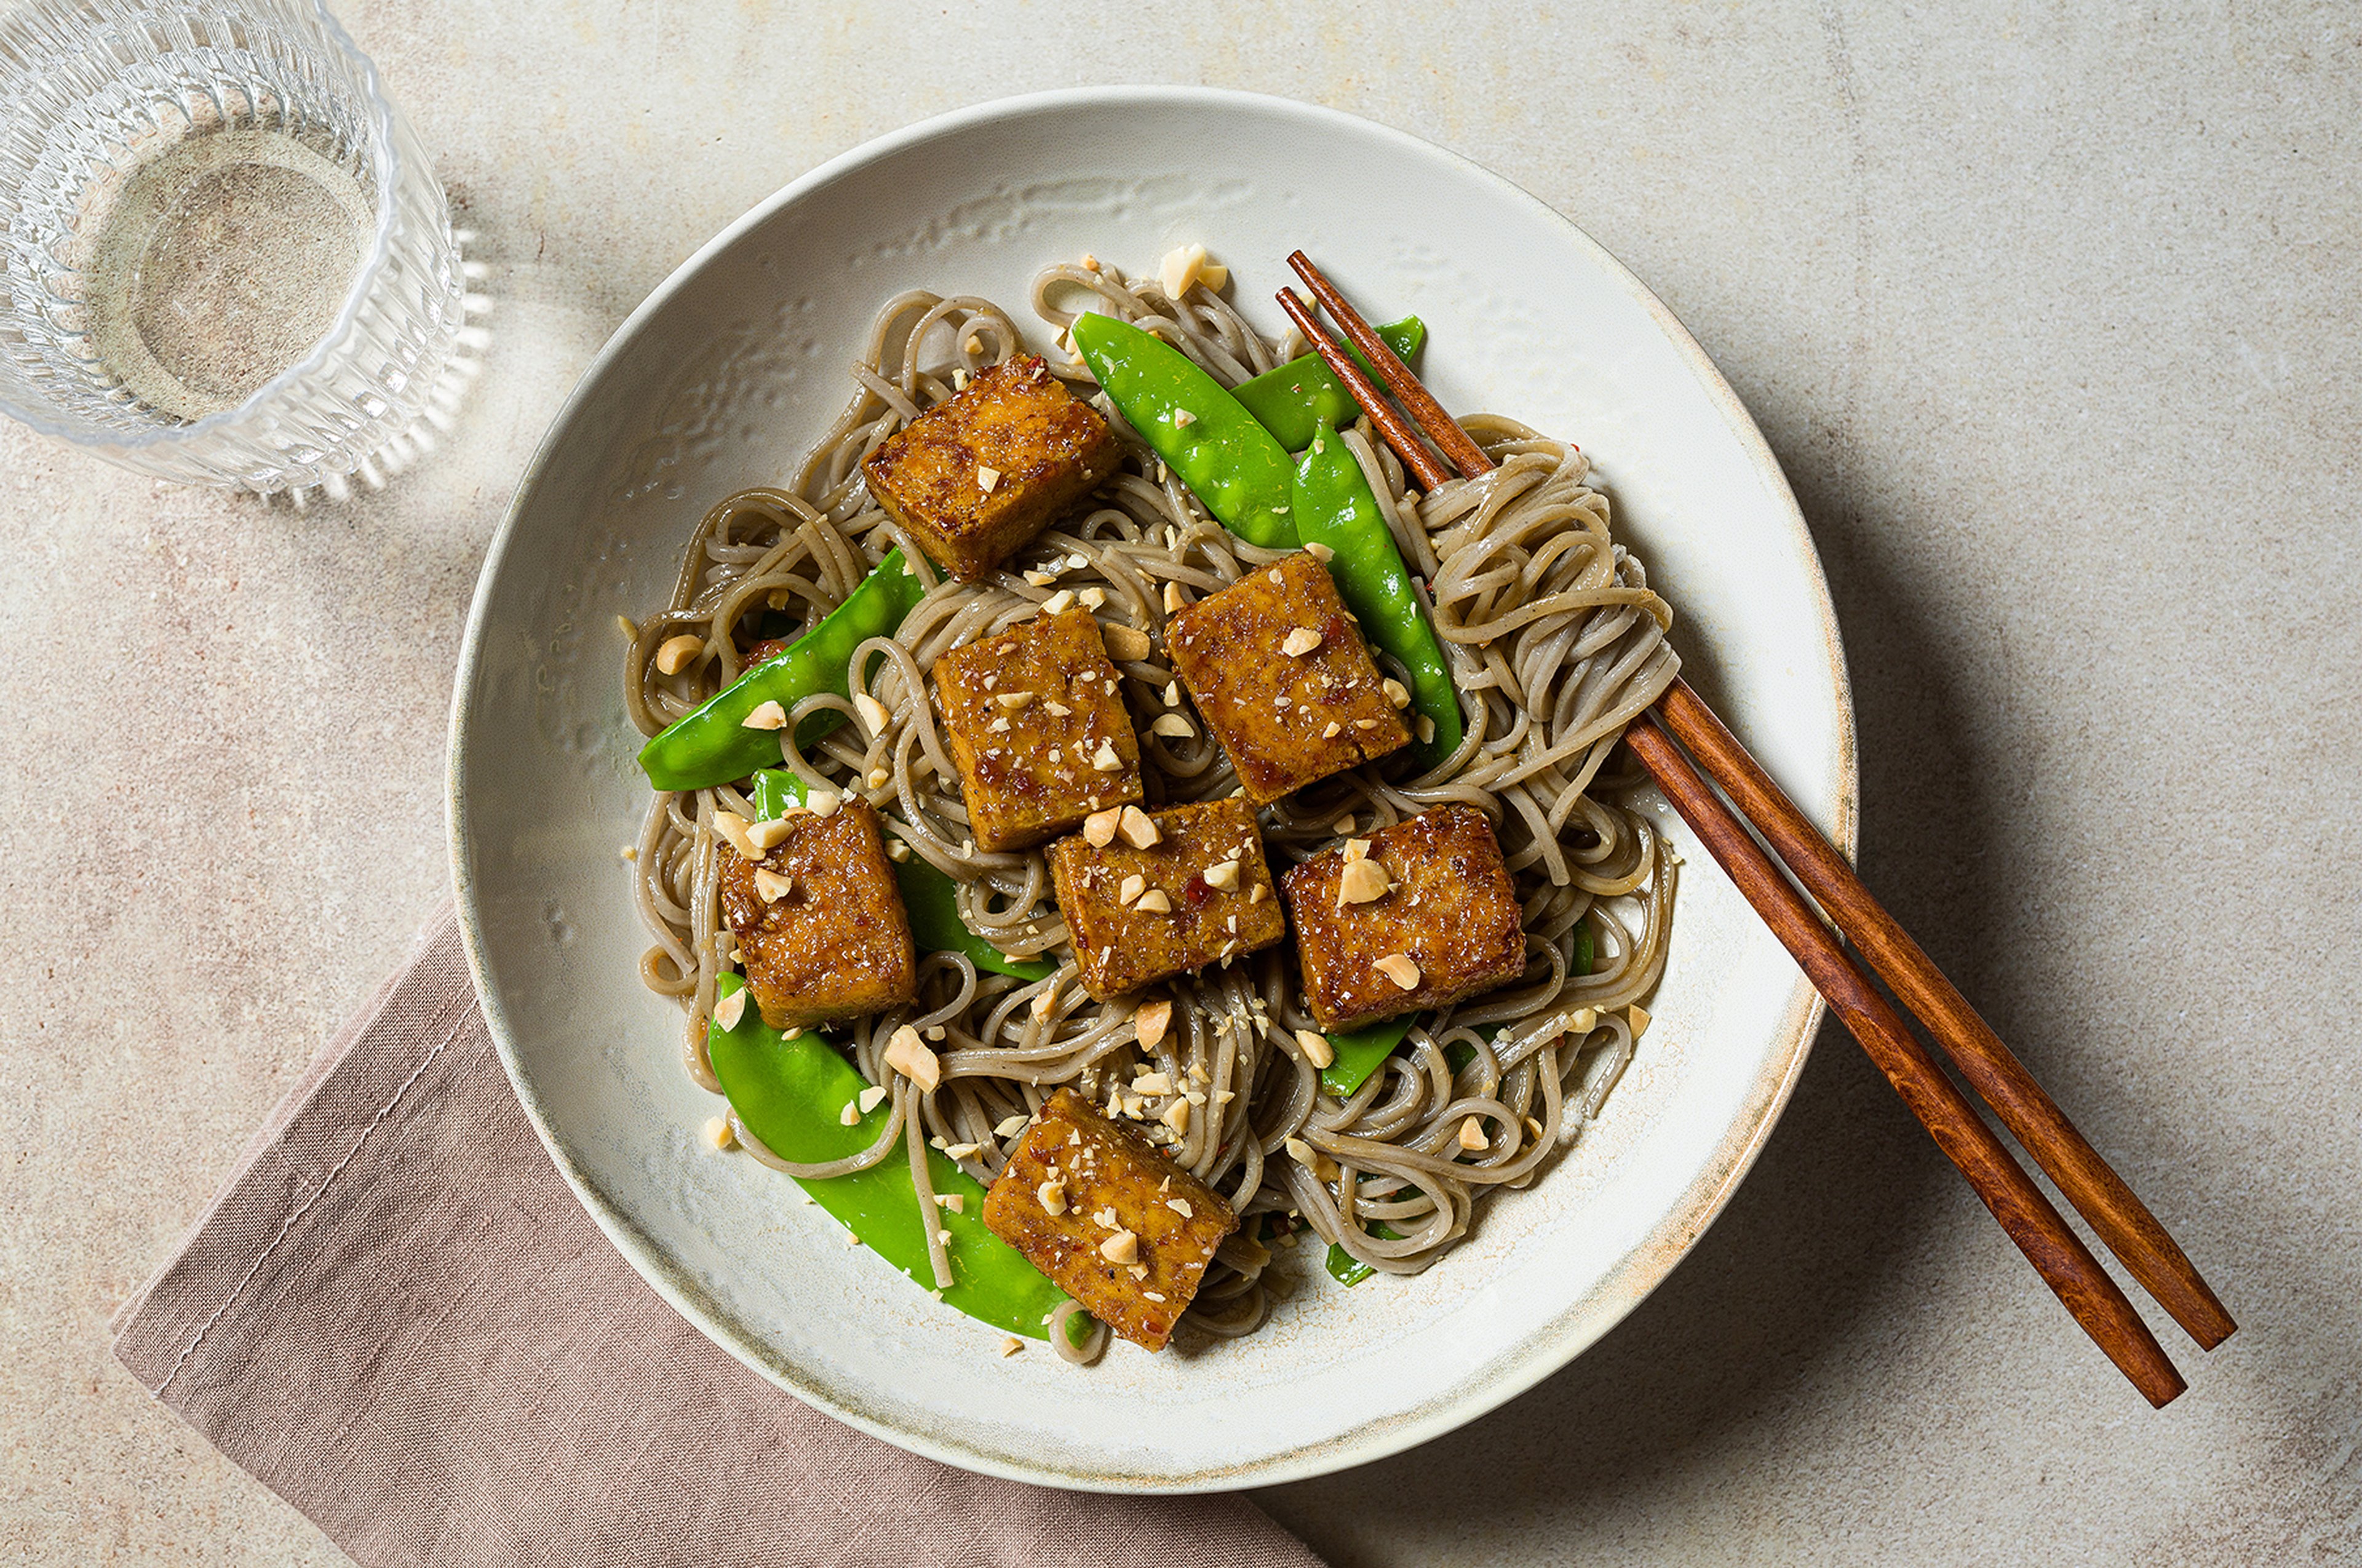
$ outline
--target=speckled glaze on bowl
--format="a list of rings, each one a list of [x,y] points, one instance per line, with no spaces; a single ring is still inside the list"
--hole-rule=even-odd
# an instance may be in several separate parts
[[[484,565],[456,689],[448,781],[452,855],[465,935],[493,1033],[524,1105],[585,1206],[639,1272],[714,1341],[796,1396],[889,1441],[961,1466],[1059,1486],[1130,1491],[1202,1491],[1297,1479],[1376,1458],[1446,1432],[1527,1388],[1588,1346],[1659,1284],[1721,1209],[1773,1125],[1807,1053],[1819,1001],[1715,867],[1690,854],[1653,1026],[1599,1125],[1532,1188],[1487,1204],[1471,1241],[1423,1276],[1337,1287],[1307,1246],[1281,1255],[1300,1284],[1258,1335],[1147,1355],[1120,1344],[1093,1371],[1068,1368],[1040,1345],[1003,1360],[998,1333],[931,1300],[752,1160],[705,1151],[697,1132],[717,1107],[680,1070],[678,1013],[639,986],[640,933],[617,848],[635,837],[646,798],[621,697],[616,618],[664,601],[684,541],[704,509],[733,489],[780,480],[848,396],[844,369],[880,300],[909,286],[986,294],[1024,316],[1029,280],[1045,261],[1091,251],[1133,270],[1193,239],[1230,264],[1248,313],[1275,331],[1286,254],[1301,245],[1374,314],[1420,313],[1432,329],[1424,372],[1448,407],[1494,410],[1576,438],[1595,456],[1626,538],[1675,606],[1690,673],[1806,811],[1848,848],[1856,826],[1852,721],[1838,637],[1818,565],[1785,480],[1734,393],[1661,303],[1574,226],[1507,182],[1434,146],[1347,116],[1279,100],[1197,89],[1106,89],[1027,97],[965,110],[872,142],[800,178],[713,238],[633,314],[589,370],[538,452]]]

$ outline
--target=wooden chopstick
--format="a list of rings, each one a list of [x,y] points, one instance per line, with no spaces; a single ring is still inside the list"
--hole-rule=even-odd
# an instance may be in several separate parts
[[[1873,970],[1926,1024],[1974,1088],[2136,1279],[2204,1349],[2212,1350],[2235,1331],[2236,1324],[2169,1234],[1915,941],[1861,883],[1832,845],[1776,785],[1686,682],[1677,679],[1656,704],[1660,720],[1763,835],[1774,852]]]
[[[1335,348],[1314,314],[1291,289],[1282,288],[1275,296],[1283,308],[1374,422],[1388,443],[1424,490],[1431,491],[1452,477],[1451,472],[1420,438],[1418,433],[1398,414],[1374,381],[1352,357]],[[1489,469],[1491,461],[1470,441],[1475,461]],[[1391,350],[1373,334],[1372,338],[1391,358]]]
[[[1418,427],[1462,474],[1472,477],[1493,467],[1491,461],[1327,279],[1300,248],[1286,259],[1310,292],[1362,352]],[[1307,327],[1307,337],[1318,337],[1314,330]]]
[[[2144,1286],[2209,1350],[2236,1327],[2179,1247],[1926,955],[1853,877],[1849,868],[1683,682],[1659,701],[1658,713],[1694,751],[1886,977]],[[1885,1074],[2079,1321],[2154,1404],[2163,1405],[2185,1386],[2127,1300],[1915,1039],[1907,1026],[1661,730],[1645,719],[1627,735],[1632,748]],[[1443,447],[1442,426],[1459,440],[1455,462],[1472,479],[1494,466],[1299,250],[1290,260],[1333,317],[1383,371],[1391,364],[1390,388],[1420,422],[1414,431],[1288,290],[1280,302],[1415,473],[1428,454],[1419,434]]]
[[[2082,1328],[2154,1406],[2161,1408],[2187,1386],[2126,1297],[1923,1046],[1893,1007],[1838,944],[1811,908],[1648,713],[1627,728],[1626,744],[1850,1031],[1891,1085]]]

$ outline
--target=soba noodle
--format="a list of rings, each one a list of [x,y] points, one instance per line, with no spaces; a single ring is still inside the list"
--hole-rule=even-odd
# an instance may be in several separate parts
[[[1635,1050],[1626,1008],[1656,985],[1664,959],[1674,864],[1649,818],[1620,799],[1638,778],[1606,770],[1623,727],[1674,679],[1668,608],[1609,532],[1609,509],[1578,449],[1501,417],[1462,421],[1500,467],[1419,496],[1364,420],[1345,433],[1414,571],[1426,580],[1462,699],[1466,738],[1441,765],[1415,777],[1406,753],[1323,781],[1261,813],[1275,872],[1334,844],[1448,801],[1468,802],[1493,815],[1523,904],[1529,965],[1521,981],[1418,1021],[1403,1047],[1346,1100],[1325,1096],[1295,1032],[1310,1027],[1288,944],[1168,981],[1174,1022],[1151,1053],[1140,1050],[1131,1002],[1101,1004],[1082,993],[1043,854],[977,850],[925,679],[943,652],[1029,617],[1056,591],[1102,590],[1101,617],[1156,632],[1168,583],[1198,599],[1276,557],[1231,536],[1139,445],[1093,499],[978,585],[938,580],[894,636],[861,645],[852,682],[891,716],[882,733],[847,723],[804,753],[793,739],[804,716],[855,704],[829,694],[799,703],[782,732],[784,763],[808,782],[859,791],[882,812],[889,833],[957,880],[963,917],[1005,951],[1064,961],[1050,980],[1030,983],[979,969],[963,954],[922,953],[914,1004],[845,1025],[839,1035],[865,1078],[889,1090],[892,1112],[876,1144],[858,1157],[811,1167],[780,1161],[737,1122],[737,1138],[761,1160],[803,1176],[842,1174],[906,1153],[927,1200],[923,1140],[977,1146],[966,1170],[989,1184],[1013,1142],[994,1132],[1065,1084],[1103,1101],[1142,1070],[1201,1087],[1208,1103],[1166,1152],[1232,1200],[1243,1228],[1224,1245],[1185,1320],[1218,1336],[1253,1331],[1269,1309],[1258,1216],[1292,1242],[1302,1225],[1373,1269],[1404,1275],[1428,1268],[1465,1236],[1484,1194],[1523,1185],[1594,1119]],[[836,605],[892,546],[922,558],[860,486],[859,463],[880,441],[979,370],[1022,350],[1017,324],[988,300],[911,292],[887,302],[870,328],[849,406],[782,487],[736,493],[712,509],[690,541],[669,603],[636,628],[624,680],[632,719],[651,735],[735,679],[766,616],[802,626]],[[708,1020],[731,941],[719,908],[717,812],[756,815],[731,787],[657,795],[636,849],[636,901],[655,942],[641,966],[647,985],[682,1003],[687,1071],[719,1093],[705,1051]],[[1158,329],[1227,386],[1272,367],[1302,347],[1266,340],[1202,287],[1176,304],[1156,284],[1095,264],[1049,268],[1033,284],[1034,311],[1061,332],[1083,304]],[[1148,806],[1228,795],[1237,783],[1212,738],[1160,736],[1140,725]],[[926,1094],[882,1063],[888,1038],[906,1022],[938,1039],[943,1085]],[[1163,713],[1174,674],[1156,657],[1120,664],[1133,712]],[[704,655],[675,675],[658,671],[657,648],[686,632],[705,639]],[[1098,395],[1086,367],[1053,350],[1053,368],[1083,396]],[[1455,1140],[1471,1115],[1498,1131],[1473,1158]],[[1588,925],[1597,955],[1590,973],[1573,973],[1577,926]]]

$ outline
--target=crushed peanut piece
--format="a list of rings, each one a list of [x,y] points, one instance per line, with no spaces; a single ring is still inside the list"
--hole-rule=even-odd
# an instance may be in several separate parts
[[[725,1031],[733,1031],[737,1028],[744,1015],[749,992],[742,988],[718,999],[712,1010],[712,1020]]]
[[[1153,913],[1171,913],[1172,906],[1169,896],[1161,889],[1153,889],[1142,896],[1134,906],[1140,912]]]
[[[1123,764],[1109,738],[1102,738],[1092,760],[1092,766],[1097,771],[1111,773],[1120,771]]]
[[[884,1054],[884,1064],[910,1079],[922,1090],[933,1091],[938,1088],[942,1080],[940,1060],[911,1026],[904,1025],[895,1031]]]
[[[1295,1040],[1308,1059],[1316,1069],[1326,1069],[1335,1061],[1333,1049],[1326,1036],[1315,1031],[1300,1028],[1295,1033]]]
[[[1153,641],[1147,633],[1126,624],[1109,624],[1102,626],[1102,635],[1108,652],[1111,658],[1131,663],[1148,658],[1153,651]]]
[[[1005,1336],[1000,1352],[1003,1359],[1013,1356],[1024,1349],[1024,1341],[1012,1334]]]
[[[1000,469],[987,465],[978,465],[977,471],[977,481],[980,491],[988,493],[996,488],[1002,476]]]
[[[1201,875],[1207,886],[1220,891],[1235,891],[1239,885],[1241,867],[1238,858],[1231,858],[1217,863],[1208,867]]]
[[[1174,1100],[1164,1110],[1162,1120],[1177,1134],[1186,1135],[1189,1125],[1192,1109],[1191,1103],[1185,1098]]]
[[[861,1115],[855,1104],[849,1099],[841,1110],[839,1119],[841,1125],[849,1127],[856,1125]]]
[[[786,713],[782,704],[774,699],[758,704],[742,722],[742,727],[758,730],[777,731],[784,727],[786,723]]]
[[[1151,732],[1156,735],[1177,739],[1191,739],[1198,734],[1188,720],[1179,714],[1168,712],[1158,716],[1151,724]]]
[[[746,819],[738,813],[725,811],[715,813],[714,822],[715,830],[745,858],[751,861],[760,861],[764,856],[764,850],[757,847],[749,836],[749,824]]]
[[[1162,1041],[1170,1026],[1175,1004],[1168,999],[1160,999],[1139,1007],[1133,1017],[1140,1044],[1144,1049],[1153,1050]]]
[[[706,1121],[703,1128],[704,1137],[709,1145],[716,1151],[726,1151],[735,1144],[735,1135],[727,1116],[714,1116]]]
[[[889,1091],[882,1086],[871,1085],[862,1089],[856,1099],[860,1110],[865,1114],[873,1110],[887,1098]]]
[[[1376,960],[1374,966],[1395,982],[1403,991],[1416,990],[1420,981],[1420,972],[1416,962],[1406,954],[1392,954]]]
[[[1410,695],[1407,688],[1398,680],[1389,677],[1382,682],[1382,690],[1392,705],[1398,709],[1407,707],[1410,701]]]
[[[1138,1239],[1131,1230],[1118,1230],[1115,1233],[1101,1243],[1098,1251],[1109,1262],[1123,1264],[1132,1264],[1138,1256]]]
[[[684,634],[668,639],[658,646],[655,661],[660,673],[667,675],[679,674],[701,656],[705,648],[705,639],[695,635]]]
[[[1145,878],[1142,875],[1135,873],[1127,876],[1120,885],[1118,894],[1119,902],[1129,905],[1140,898],[1146,889]]]
[[[1322,638],[1319,631],[1304,627],[1291,628],[1282,643],[1281,651],[1289,657],[1300,657],[1315,650],[1321,646]]]
[[[1365,857],[1349,861],[1340,873],[1338,905],[1370,903],[1383,897],[1390,890],[1391,882],[1382,863]]]
[[[1091,813],[1083,823],[1082,835],[1086,843],[1096,848],[1104,848],[1112,842],[1118,831],[1122,813],[1119,809],[1109,809]]]
[[[1325,565],[1334,559],[1335,552],[1330,546],[1317,542],[1310,542],[1304,545],[1306,552]]]
[[[1136,805],[1126,805],[1118,812],[1117,832],[1133,849],[1145,850],[1160,843],[1161,833],[1153,820]]]
[[[882,702],[867,692],[855,695],[854,704],[860,719],[873,735],[883,733],[890,724],[890,714]]]
[[[1063,613],[1076,603],[1076,596],[1072,591],[1061,590],[1045,600],[1041,608],[1043,614],[1053,616]]]
[[[1045,1213],[1054,1216],[1064,1214],[1066,1209],[1066,1190],[1063,1182],[1054,1179],[1042,1183],[1037,1191],[1037,1200]]]
[[[758,897],[765,904],[776,903],[792,891],[794,884],[792,877],[773,872],[767,867],[757,867],[754,877],[754,885]]]
[[[1469,1151],[1480,1151],[1487,1147],[1489,1142],[1477,1116],[1469,1116],[1462,1121],[1457,1134],[1457,1142],[1460,1148]]]
[[[1628,1007],[1628,1017],[1635,1041],[1644,1033],[1651,1020],[1651,1016],[1644,1007],[1638,1003],[1633,1003]]]

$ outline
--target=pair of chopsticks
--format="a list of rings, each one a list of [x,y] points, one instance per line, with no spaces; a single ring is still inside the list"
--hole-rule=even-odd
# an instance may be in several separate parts
[[[2133,1276],[2205,1351],[2235,1332],[2235,1322],[2169,1233],[1917,944],[1860,883],[1840,855],[1789,800],[1684,680],[1677,679],[1623,737],[1661,790],[2078,1322],[2153,1406],[2163,1408],[2187,1386],[2128,1298],[1938,1065],[1863,966],[1887,983]],[[1292,289],[1281,289],[1277,300],[1425,489],[1485,473],[1496,466],[1300,250],[1288,260],[1319,304],[1380,374],[1384,391],[1332,337]]]

